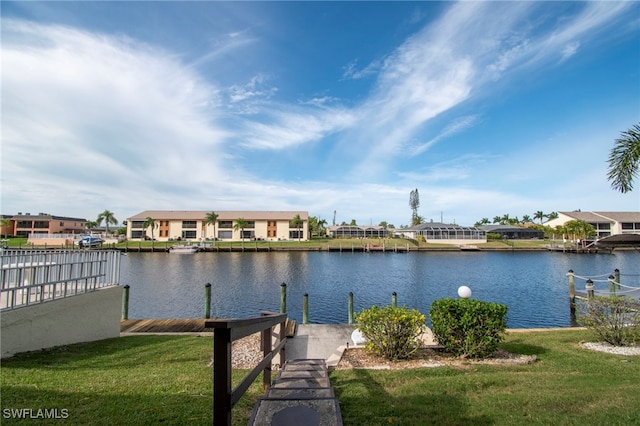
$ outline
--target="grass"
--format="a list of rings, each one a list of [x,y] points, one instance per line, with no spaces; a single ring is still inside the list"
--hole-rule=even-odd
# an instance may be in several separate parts
[[[458,250],[458,244],[444,244],[420,242],[399,238],[366,238],[362,239],[354,238],[325,238],[315,237],[308,241],[301,240],[279,241],[248,241],[242,242],[238,241],[230,242],[226,241],[212,242],[206,242],[208,247],[217,247],[223,250],[232,247],[238,249],[244,246],[248,250],[255,248],[289,249],[325,250],[329,248],[341,248],[348,251],[352,247],[362,247],[368,245],[381,246],[383,245],[389,249],[396,247],[403,248],[409,246],[410,250]],[[525,250],[530,249],[544,249],[549,244],[549,240],[491,240],[486,243],[472,244],[482,249],[494,250],[515,249]],[[177,244],[185,244],[189,241],[145,241],[134,240],[115,244],[108,244],[103,247],[128,248],[132,250],[139,248],[146,248],[167,249]],[[26,238],[9,238],[6,246],[13,248],[29,248],[34,247],[28,243]],[[72,245],[63,248],[71,249],[78,247]]]
[[[446,367],[391,371],[369,370],[340,370],[331,372],[331,381],[339,398],[345,425],[406,425],[449,424],[453,425],[578,424],[626,425],[640,423],[640,393],[637,386],[640,373],[640,357],[628,357],[588,351],[580,348],[577,342],[591,339],[585,330],[562,330],[509,334],[502,347],[512,352],[537,355],[539,361],[531,365],[509,366],[489,366],[467,365],[462,368]],[[132,424],[212,424],[212,370],[207,365],[211,355],[212,338],[189,336],[136,336],[111,339],[19,355],[2,361],[1,378],[3,424],[25,424],[33,421],[4,418],[5,409],[68,409],[67,424],[127,425]],[[259,378],[233,410],[234,425],[246,424],[255,400],[262,394]],[[238,382],[247,372],[234,370],[234,382]]]

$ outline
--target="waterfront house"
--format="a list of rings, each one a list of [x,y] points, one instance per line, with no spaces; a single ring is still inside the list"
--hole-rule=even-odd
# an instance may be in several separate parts
[[[544,232],[533,228],[528,228],[523,226],[507,225],[500,225],[496,224],[494,225],[486,225],[478,227],[487,232],[485,233],[499,234],[502,239],[544,239]]]
[[[205,224],[205,218],[210,211],[147,210],[139,213],[127,219],[127,238],[135,240],[153,238],[160,241],[188,240],[193,241],[238,241],[263,240],[267,241],[290,240],[305,240],[309,239],[308,226],[309,215],[307,211],[214,211],[218,215],[215,225],[215,234],[213,224]],[[156,224],[152,232],[151,227],[144,227],[146,218],[152,218]],[[234,229],[238,218],[244,219],[246,226],[242,229]],[[298,215],[302,222],[299,226],[295,226],[290,222]]]
[[[387,238],[389,233],[388,229],[382,226],[368,226],[346,225],[335,225],[327,227],[327,234],[334,238]]]
[[[460,245],[464,245],[480,243],[487,243],[486,233],[484,230],[474,227],[467,227],[454,224],[447,224],[436,222],[429,222],[410,227],[396,230],[394,235],[409,238],[416,239],[420,236],[424,237],[427,243],[453,244]]]
[[[547,221],[545,224],[553,228],[557,226],[562,225],[572,220],[577,220],[584,221],[592,225],[597,233],[597,238],[601,238],[613,235],[624,234],[640,234],[640,212],[558,212],[558,218]]]

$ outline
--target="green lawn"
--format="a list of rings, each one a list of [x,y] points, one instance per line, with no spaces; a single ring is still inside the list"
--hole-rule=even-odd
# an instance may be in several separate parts
[[[331,380],[339,398],[345,425],[505,424],[588,424],[617,425],[640,424],[640,357],[628,357],[588,351],[578,347],[578,341],[590,339],[584,330],[512,333],[502,345],[512,352],[538,355],[536,364],[517,366],[466,366],[462,368],[444,367],[394,371],[366,370],[342,370],[331,372]],[[24,408],[69,410],[65,424],[128,425],[137,424],[199,425],[212,424],[212,370],[207,366],[211,355],[212,339],[208,337],[178,336],[137,336],[112,339],[20,355],[1,361],[1,392],[2,424],[32,424],[33,420],[6,419],[7,410]],[[234,410],[234,425],[246,424],[254,402],[262,392],[259,378]],[[234,371],[234,381],[239,382],[245,371]]]
[[[399,238],[367,238],[363,239],[353,238],[322,238],[316,237],[308,241],[254,241],[214,242],[210,241],[206,242],[207,247],[216,247],[223,251],[232,247],[238,249],[244,246],[248,250],[256,248],[324,250],[331,248],[341,248],[348,251],[352,246],[357,248],[369,245],[384,246],[390,249],[397,247],[403,249],[409,246],[410,250],[458,250],[458,244],[441,244],[420,242]],[[482,249],[494,250],[513,249],[542,249],[551,244],[549,240],[493,240],[486,243],[474,244]],[[114,244],[105,245],[106,248],[128,248],[134,251],[139,248],[147,248],[166,249],[177,244],[184,244],[189,242],[171,241],[145,241],[133,240]],[[42,247],[29,245],[26,238],[11,238],[6,241],[9,248],[42,248]],[[79,247],[70,245],[64,248],[70,249]]]

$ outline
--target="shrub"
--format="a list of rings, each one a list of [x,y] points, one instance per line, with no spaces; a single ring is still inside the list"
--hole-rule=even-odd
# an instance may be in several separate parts
[[[640,341],[640,303],[632,299],[621,297],[595,297],[580,305],[580,309],[578,317],[578,322],[586,327],[598,338],[615,346],[625,346]]]
[[[426,316],[417,310],[390,306],[382,307],[374,306],[368,309],[363,309],[356,317],[359,329],[367,340],[366,348],[390,360],[408,359],[420,346],[420,338],[425,326]]]
[[[432,324],[432,332],[438,343],[444,346],[445,350],[461,357],[479,358],[487,356],[494,352],[499,344],[504,338],[503,334],[506,328],[506,320],[507,306],[499,304],[468,299],[438,299],[431,305],[430,316]]]

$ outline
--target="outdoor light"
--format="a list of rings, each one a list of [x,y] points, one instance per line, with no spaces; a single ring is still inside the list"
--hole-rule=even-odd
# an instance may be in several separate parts
[[[471,297],[472,293],[471,289],[467,286],[460,286],[458,289],[458,295],[462,298],[467,299]]]

